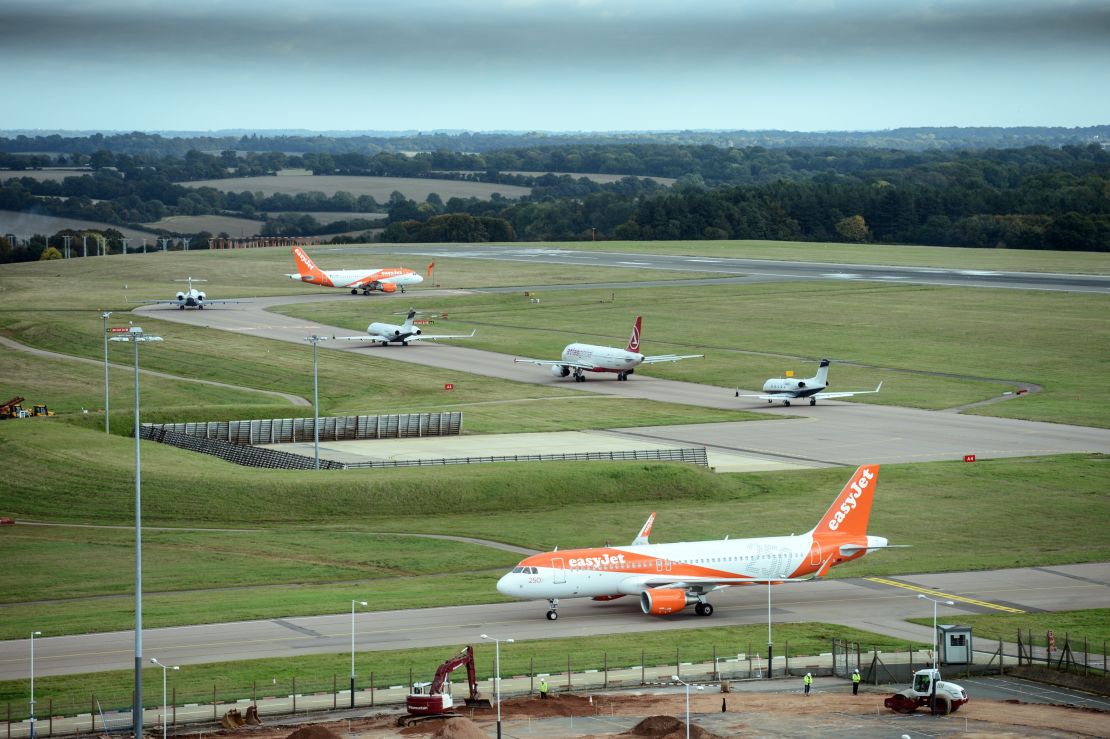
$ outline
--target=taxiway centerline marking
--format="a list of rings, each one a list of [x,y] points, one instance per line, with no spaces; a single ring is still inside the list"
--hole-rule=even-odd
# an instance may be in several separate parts
[[[1023,610],[966,597],[955,595],[932,589],[877,577],[869,577],[865,580],[905,589],[924,594],[983,607],[1009,613],[1026,613]]]

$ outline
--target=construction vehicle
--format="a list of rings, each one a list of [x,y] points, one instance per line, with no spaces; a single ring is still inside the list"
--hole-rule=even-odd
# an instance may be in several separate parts
[[[473,646],[468,646],[440,665],[430,683],[413,683],[412,691],[406,698],[407,715],[401,716],[397,722],[399,726],[408,726],[424,720],[454,716],[454,702],[450,690],[449,674],[459,667],[466,665],[469,690],[469,696],[465,700],[465,706],[473,708],[492,708],[491,702],[481,697],[477,685]]]
[[[31,413],[32,416],[55,416],[54,412],[49,410],[46,404],[41,404],[37,403],[33,405]]]
[[[24,418],[30,416],[29,412],[23,409],[21,404],[25,399],[20,396],[15,396],[4,403],[0,405],[0,419],[17,418]]]
[[[957,684],[942,680],[939,670],[932,668],[915,671],[911,687],[894,694],[884,700],[884,706],[898,713],[909,714],[922,707],[934,706],[936,715],[945,715],[955,711],[969,700],[967,692]]]

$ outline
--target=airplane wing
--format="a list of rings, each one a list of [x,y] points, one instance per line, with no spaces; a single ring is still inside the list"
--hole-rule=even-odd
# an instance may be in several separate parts
[[[396,337],[390,337],[379,335],[364,334],[357,336],[331,336],[331,340],[353,341],[372,342],[389,342],[395,340]],[[416,337],[410,337],[409,340]]]
[[[174,300],[128,300],[128,304],[165,304],[180,305],[182,301]],[[248,303],[253,301],[225,300],[204,300],[203,305],[234,303]]]
[[[729,578],[715,577],[685,577],[656,574],[630,577],[621,582],[618,587],[619,593],[627,595],[636,595],[645,590],[662,589],[680,589],[701,593],[705,593],[733,586],[809,581],[813,577],[795,578],[776,578],[734,577]]]
[[[861,394],[871,394],[880,392],[882,384],[881,381],[874,390],[860,391],[821,392],[818,393],[810,397],[814,397],[818,399],[831,399],[845,397],[849,397]]]
[[[428,340],[450,339],[471,338],[476,335],[476,329],[469,334],[463,335],[438,335],[420,334],[409,337],[409,341]]]
[[[640,364],[649,364],[663,362],[673,362],[686,359],[695,358],[704,358],[705,355],[701,354],[697,355],[663,355],[645,356]]]
[[[514,363],[529,363],[540,366],[545,366],[558,365],[586,370],[594,370],[595,364],[587,364],[564,361],[565,360],[542,360],[514,358]]]

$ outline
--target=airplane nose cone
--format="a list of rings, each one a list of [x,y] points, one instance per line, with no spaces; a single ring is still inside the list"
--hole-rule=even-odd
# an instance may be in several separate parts
[[[509,596],[514,595],[512,585],[513,577],[512,573],[508,573],[500,578],[497,584],[497,591],[502,594]]]

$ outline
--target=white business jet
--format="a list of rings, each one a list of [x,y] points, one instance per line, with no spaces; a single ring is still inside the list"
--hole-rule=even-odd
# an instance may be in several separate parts
[[[415,309],[410,309],[405,321],[402,325],[374,322],[367,327],[367,334],[360,336],[332,336],[333,340],[362,341],[379,342],[382,346],[386,346],[390,343],[399,343],[406,347],[411,341],[468,338],[475,336],[476,330],[466,335],[446,335],[424,334],[420,328],[414,326]]]
[[[822,400],[849,397],[856,395],[877,393],[881,390],[882,382],[873,390],[825,392],[828,387],[828,371],[830,360],[822,358],[817,374],[811,378],[800,379],[791,377],[768,379],[764,384],[762,394],[742,395],[737,389],[735,397],[749,397],[763,399],[770,403],[779,400],[786,406],[791,406],[790,401],[796,399],[808,399],[811,406],[816,404],[818,399]]]

